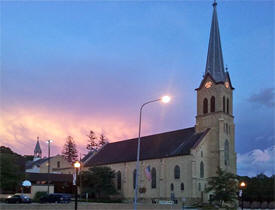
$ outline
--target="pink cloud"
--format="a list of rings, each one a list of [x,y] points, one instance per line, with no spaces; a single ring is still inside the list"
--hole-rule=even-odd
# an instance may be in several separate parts
[[[253,150],[247,153],[237,155],[237,161],[238,173],[239,175],[243,175],[254,176],[260,173],[264,173],[269,176],[273,174],[274,174],[275,168],[275,158],[274,160],[275,154],[275,144],[274,146],[264,149],[265,150],[257,149]]]
[[[98,135],[104,133],[110,141],[116,141],[136,137],[137,131],[137,122],[129,117],[112,115],[113,116],[92,115],[94,116],[80,116],[75,114],[65,113],[61,111],[47,110],[32,108],[27,109],[23,108],[10,108],[1,110],[0,127],[0,145],[9,146],[15,151],[21,154],[32,154],[36,141],[36,137],[39,136],[40,138],[43,155],[47,156],[47,144],[44,142],[48,139],[53,139],[52,148],[52,154],[56,154],[61,153],[66,137],[69,135],[73,136],[79,151],[83,154],[87,153],[86,147],[87,141],[87,135],[91,129]],[[144,128],[149,128],[145,121]]]

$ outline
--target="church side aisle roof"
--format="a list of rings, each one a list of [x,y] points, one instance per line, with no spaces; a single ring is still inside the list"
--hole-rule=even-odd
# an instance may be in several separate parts
[[[169,132],[147,136],[141,138],[141,149],[140,160],[153,159],[169,157],[181,155],[189,155],[191,148],[195,147],[207,133],[209,129],[205,131],[200,133],[196,133],[194,127],[190,127],[192,128],[188,128]],[[95,165],[101,165],[115,163],[125,162],[136,161],[137,153],[137,145],[138,139],[136,138],[134,139],[126,140],[107,144],[96,154],[90,158],[88,158],[84,166],[89,167]]]

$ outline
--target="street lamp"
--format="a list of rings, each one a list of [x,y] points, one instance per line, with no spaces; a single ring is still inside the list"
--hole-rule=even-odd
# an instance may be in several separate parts
[[[48,186],[48,195],[49,193],[49,185],[50,179],[49,175],[50,171],[50,143],[54,141],[52,140],[48,140],[46,141],[48,144],[48,172],[47,176],[48,178],[47,182]]]
[[[74,180],[75,190],[75,210],[77,210],[78,192],[77,186],[77,182],[78,172],[81,165],[80,162],[76,161],[74,164],[75,172]]]
[[[246,184],[243,180],[240,184],[240,189],[241,189],[239,193],[240,197],[241,195],[242,206],[242,210],[243,210],[243,189],[247,188],[246,187]]]
[[[155,102],[160,101],[164,103],[166,103],[170,102],[171,98],[168,96],[164,96],[158,99],[149,101],[141,105],[143,106],[140,107],[139,124],[138,142],[137,150],[137,154],[136,169],[135,186],[135,191],[134,206],[134,210],[138,209],[137,208],[137,202],[138,184],[139,168],[140,150],[140,140],[141,130],[141,126],[142,110],[145,105]]]

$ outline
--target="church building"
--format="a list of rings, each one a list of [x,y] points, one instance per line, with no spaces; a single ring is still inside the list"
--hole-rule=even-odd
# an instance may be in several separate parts
[[[216,176],[216,171],[218,167],[229,172],[236,174],[235,129],[233,111],[233,88],[228,71],[224,66],[217,14],[217,3],[214,1],[212,19],[205,73],[201,82],[196,90],[197,96],[197,108],[196,123],[193,127],[147,136],[141,138],[139,180],[138,199],[146,201],[157,200],[169,200],[173,197],[181,202],[182,196],[186,198],[188,202],[194,202],[199,201],[208,202],[211,193],[205,193],[204,191],[207,186],[207,181],[209,177]],[[136,170],[137,147],[138,139],[137,138],[117,142],[109,143],[102,147],[97,153],[85,156],[84,169],[94,166],[107,166],[112,168],[116,173],[116,179],[115,181],[117,189],[124,198],[132,201],[134,197]]]

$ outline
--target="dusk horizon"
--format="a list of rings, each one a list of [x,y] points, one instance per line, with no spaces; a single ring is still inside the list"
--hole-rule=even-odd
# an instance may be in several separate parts
[[[212,1],[134,2],[37,2],[1,2],[1,82],[0,95],[1,99],[0,136],[0,144],[22,155],[33,155],[37,137],[39,137],[43,157],[47,155],[47,140],[52,138],[51,155],[61,154],[67,136],[72,136],[81,155],[87,154],[88,135],[91,129],[98,136],[103,133],[110,142],[114,142],[138,137],[139,108],[145,102],[159,98],[164,95],[171,95],[170,104],[155,103],[145,107],[142,122],[142,136],[152,135],[192,127],[196,124],[197,107],[196,90],[199,86],[205,71],[212,13]],[[237,175],[254,176],[261,173],[271,176],[275,174],[275,128],[274,41],[274,1],[258,1],[218,1],[217,9],[224,62],[224,66],[229,73],[234,90],[233,111],[235,126],[235,147],[237,154]]]

